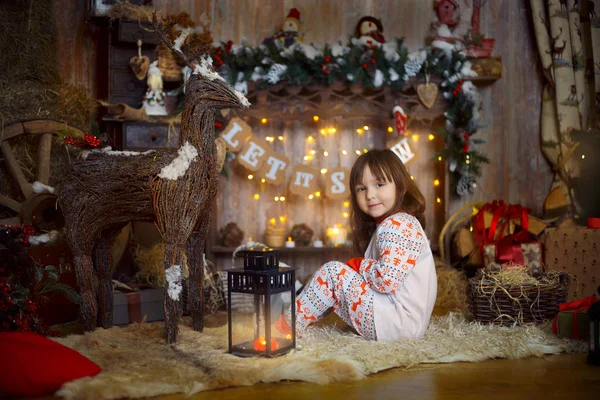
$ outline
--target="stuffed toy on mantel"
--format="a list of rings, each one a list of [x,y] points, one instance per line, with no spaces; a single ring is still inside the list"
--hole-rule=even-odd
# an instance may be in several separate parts
[[[383,26],[380,20],[374,17],[370,16],[363,16],[359,21],[356,27],[355,33],[355,37],[365,44],[369,45],[373,45],[373,42],[384,43],[385,39],[383,35]]]
[[[292,8],[288,14],[284,22],[281,30],[273,36],[263,40],[263,44],[266,45],[273,44],[277,42],[284,48],[290,47],[296,43],[303,42],[299,32],[301,26],[300,17],[300,13],[298,9]]]

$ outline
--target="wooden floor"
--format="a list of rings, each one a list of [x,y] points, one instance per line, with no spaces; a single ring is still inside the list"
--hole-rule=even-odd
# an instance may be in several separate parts
[[[408,370],[394,369],[370,376],[360,381],[339,384],[319,385],[302,382],[284,382],[272,384],[263,384],[198,393],[192,396],[186,396],[182,394],[153,397],[152,400],[294,400],[298,399],[323,400],[375,400],[398,399],[440,400],[453,399],[461,400],[478,399],[490,400],[543,399],[595,400],[600,399],[600,367],[587,366],[584,353],[575,355],[561,355],[519,360],[493,360],[476,363],[460,363],[429,365],[421,365]],[[36,400],[56,400],[56,397],[43,397]]]
[[[181,400],[185,399],[200,400],[234,400],[283,399],[287,400],[304,399],[332,400],[401,399],[461,399],[509,400],[516,399],[571,399],[575,400],[600,399],[600,367],[587,366],[584,354],[552,356],[519,360],[493,360],[477,363],[457,363],[438,365],[422,365],[409,370],[395,369],[374,375],[360,381],[340,384],[320,385],[301,382],[285,382],[274,384],[262,384],[249,387],[233,388],[200,393],[193,396],[175,395],[154,397],[158,400]]]

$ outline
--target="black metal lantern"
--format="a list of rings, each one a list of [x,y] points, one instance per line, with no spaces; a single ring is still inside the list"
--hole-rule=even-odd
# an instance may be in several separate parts
[[[244,267],[228,270],[228,307],[229,353],[240,356],[260,356],[273,357],[285,354],[296,347],[295,324],[296,320],[295,309],[295,268],[279,268],[278,251],[271,249],[256,250],[252,248],[238,253],[244,260]],[[237,293],[236,298],[243,298],[236,303],[253,304],[249,309],[233,309],[232,304],[232,293]],[[285,312],[291,308],[291,312]],[[289,292],[289,297],[285,300]]]
[[[589,340],[589,351],[587,360],[589,364],[600,366],[600,320],[600,301],[596,301],[587,311],[589,320],[589,327],[590,331]]]

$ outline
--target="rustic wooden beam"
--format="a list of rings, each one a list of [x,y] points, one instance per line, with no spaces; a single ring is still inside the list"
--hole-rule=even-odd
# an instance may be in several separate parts
[[[50,163],[51,149],[53,134],[51,133],[45,133],[41,136],[38,148],[37,171],[37,181],[43,184],[47,185],[49,181],[50,173]]]
[[[0,194],[0,204],[13,210],[13,211],[20,212],[22,204],[19,202],[9,197],[2,194]]]
[[[84,132],[79,129],[68,125],[66,123],[57,121],[44,119],[45,120],[33,120],[16,122],[3,127],[1,131],[1,140],[5,141],[22,134],[31,134],[54,133],[62,129],[67,129],[75,131],[83,136]]]
[[[0,142],[0,147],[4,156],[10,172],[15,180],[19,186],[25,198],[29,198],[32,194],[32,190],[30,185],[23,173],[11,147],[7,141]]]
[[[11,218],[5,219],[0,219],[0,226],[4,225],[8,226],[13,225],[20,225],[21,223],[19,217],[15,217]]]

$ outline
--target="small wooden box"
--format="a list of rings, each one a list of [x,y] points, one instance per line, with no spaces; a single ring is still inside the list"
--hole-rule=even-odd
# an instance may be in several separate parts
[[[127,122],[123,124],[123,149],[134,151],[157,150],[163,148],[177,148],[179,143],[180,125],[173,125],[169,136],[169,125],[165,124],[142,122]]]

